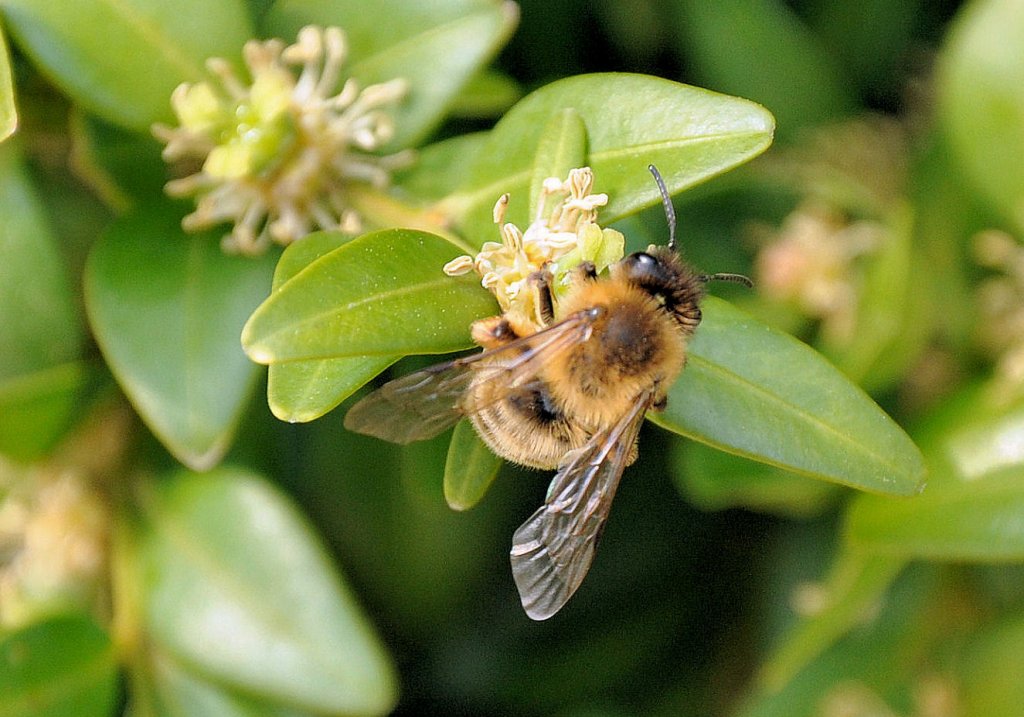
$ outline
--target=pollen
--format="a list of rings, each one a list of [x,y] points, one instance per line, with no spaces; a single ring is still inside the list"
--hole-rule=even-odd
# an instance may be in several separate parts
[[[594,175],[589,166],[570,170],[565,180],[553,176],[544,180],[536,204],[536,215],[525,231],[505,220],[510,198],[504,193],[495,204],[493,216],[501,241],[484,243],[476,257],[461,256],[445,265],[444,272],[452,277],[476,270],[483,286],[494,293],[504,314],[513,316],[521,324],[532,325],[536,330],[543,327],[543,318],[530,283],[532,275],[545,270],[551,272],[556,296],[566,284],[571,270],[584,261],[592,261],[600,272],[623,257],[624,240],[620,232],[597,226],[598,209],[608,203],[608,195],[593,193]]]
[[[178,86],[170,99],[180,126],[154,125],[153,134],[166,144],[162,155],[169,163],[190,160],[202,166],[196,173],[169,182],[165,189],[170,196],[194,196],[197,208],[181,222],[188,232],[228,223],[233,227],[221,242],[226,251],[257,255],[273,243],[287,244],[316,229],[360,230],[362,218],[350,203],[347,189],[353,182],[385,187],[393,170],[410,162],[409,152],[385,155],[378,152],[394,137],[393,109],[407,93],[407,81],[399,79],[363,87],[355,79],[341,77],[347,53],[345,34],[340,28],[307,26],[300,31],[296,43],[286,46],[280,39],[247,42],[242,53],[249,81],[239,76],[227,61],[215,57],[206,63],[213,80]]]

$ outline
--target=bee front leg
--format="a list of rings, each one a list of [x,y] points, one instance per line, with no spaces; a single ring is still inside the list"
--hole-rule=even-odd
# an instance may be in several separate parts
[[[545,269],[532,273],[529,277],[530,286],[535,293],[535,304],[540,323],[544,326],[550,325],[554,320],[554,301],[552,288],[553,276],[550,271]]]

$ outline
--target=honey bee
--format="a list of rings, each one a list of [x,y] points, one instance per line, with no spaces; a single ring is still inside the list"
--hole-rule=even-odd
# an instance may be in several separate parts
[[[539,331],[505,315],[474,323],[473,335],[483,352],[430,367],[391,381],[353,406],[344,420],[348,429],[402,444],[433,437],[466,416],[485,443],[500,457],[525,466],[556,470],[543,505],[515,531],[510,555],[513,575],[527,615],[541,621],[556,614],[579,587],[589,569],[623,471],[636,459],[639,430],[646,412],[665,408],[668,390],[685,365],[687,343],[701,321],[700,302],[708,282],[718,279],[752,285],[747,277],[731,273],[701,274],[687,266],[676,251],[674,210],[662,179],[653,164],[651,170],[660,190],[669,226],[669,243],[631,254],[610,267],[608,277],[600,277],[589,262],[574,269],[569,290],[556,304],[549,273],[543,270],[531,277],[544,323]]]

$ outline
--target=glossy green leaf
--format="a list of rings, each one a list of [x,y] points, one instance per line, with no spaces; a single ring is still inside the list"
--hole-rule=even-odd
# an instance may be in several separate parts
[[[1008,393],[996,385],[967,390],[933,419],[935,427],[922,443],[929,466],[930,477],[927,489],[912,501],[886,499],[874,496],[859,496],[847,513],[846,534],[851,541],[862,548],[906,557],[948,560],[1005,561],[1024,560],[1024,452],[1024,399],[1008,400]]]
[[[270,365],[268,377],[268,402],[274,415],[282,420],[294,422],[305,422],[316,419],[334,408],[356,390],[397,360],[401,356],[358,356],[319,360],[295,361]],[[273,287],[274,292],[315,260],[348,242],[352,237],[336,232],[317,232],[290,245],[282,255],[274,274]]]
[[[214,235],[184,235],[174,214],[151,208],[116,221],[91,251],[85,274],[86,306],[93,331],[113,374],[147,425],[178,459],[197,470],[215,465],[230,444],[234,430],[259,375],[259,369],[247,360],[237,341],[246,317],[265,295],[271,282],[273,255],[254,258],[224,255]]]
[[[456,187],[464,181],[467,166],[471,165],[485,143],[488,135],[484,131],[460,135],[432,144],[416,151],[416,160],[411,167],[395,172],[394,185],[399,189],[424,199],[439,199],[454,191]]]
[[[13,37],[22,49],[76,102],[111,122],[139,131],[147,131],[153,122],[173,120],[169,95],[180,82],[201,80],[205,75],[204,62],[214,56],[238,61],[242,44],[254,34],[243,0],[184,0],[170,4],[161,0],[126,0],[114,3],[98,0],[1,0],[0,7]]]
[[[460,190],[442,203],[470,239],[490,236],[493,204],[502,193],[512,193],[509,220],[525,227],[528,222],[527,195],[536,151],[550,118],[569,106],[584,120],[589,144],[587,163],[595,172],[595,191],[609,193],[609,203],[600,213],[604,224],[661,201],[658,190],[646,168],[651,162],[659,168],[672,194],[736,166],[764,151],[771,143],[774,127],[773,117],[762,107],[752,102],[650,76],[619,73],[582,75],[557,81],[537,90],[516,104],[498,123]]]
[[[463,420],[456,424],[449,447],[445,465],[443,486],[445,499],[452,509],[461,511],[471,508],[481,500],[496,477],[503,460],[495,455],[479,437],[469,421]]]
[[[492,69],[485,69],[470,79],[457,96],[449,108],[449,115],[466,118],[485,118],[499,115],[513,105],[521,96],[522,90],[515,80],[502,72]]]
[[[7,379],[74,360],[79,354],[82,334],[60,252],[39,198],[23,166],[15,142],[0,144],[0,237],[0,336],[0,379]]]
[[[336,25],[345,30],[351,47],[351,63],[346,69],[364,85],[403,77],[409,82],[410,90],[405,100],[395,111],[395,135],[390,147],[411,146],[428,134],[442,118],[448,105],[454,101],[460,91],[508,38],[518,21],[518,7],[513,3],[500,0],[443,0],[427,3],[411,3],[404,0],[376,0],[371,13],[361,0],[284,0],[275,4],[264,23],[265,32],[289,39],[305,24]]]
[[[83,397],[99,382],[99,370],[83,362],[72,362],[0,382],[0,453],[23,462],[36,460],[46,455],[73,424],[82,407]]]
[[[143,503],[143,527],[139,530],[137,550],[141,568],[144,629],[156,645],[213,682],[284,707],[326,714],[371,715],[388,713],[396,698],[395,676],[388,657],[321,544],[295,506],[268,483],[255,475],[236,469],[221,469],[207,474],[178,473],[153,486]]]
[[[497,313],[493,297],[481,287],[476,276],[448,277],[441,268],[462,251],[441,237],[417,230],[391,229],[364,235],[319,258],[272,294],[251,316],[242,334],[243,347],[254,361],[265,363],[349,356],[450,352],[470,346],[469,327],[473,320]]]
[[[794,338],[771,329],[724,302],[708,296],[703,305],[704,319],[690,345],[686,369],[670,391],[665,412],[648,414],[656,423],[683,435],[733,453],[799,473],[874,492],[913,496],[923,485],[925,469],[921,454],[907,435],[872,400],[816,352]]]
[[[86,616],[69,615],[51,618],[7,634],[0,642],[0,716],[9,717],[109,717],[116,704],[117,668],[114,649],[106,633]]]
[[[973,183],[1007,219],[1014,222],[1018,230],[1024,229],[1024,209],[1019,199],[1024,193],[1024,169],[1017,159],[1024,154],[1024,135],[1019,131],[1024,122],[1024,63],[1019,52],[1009,50],[1024,45],[1024,15],[1017,0],[989,0],[965,5],[953,26],[941,55],[938,77],[939,109],[949,137],[950,144]]]
[[[7,47],[2,18],[0,16],[0,143],[12,134],[17,127],[18,119],[14,96],[13,82],[10,61],[10,55]]]
[[[840,490],[836,485],[810,478],[708,447],[700,443],[676,441],[673,444],[676,484],[687,499],[703,510],[722,510],[736,507],[794,517],[807,517],[817,515],[834,501]]]
[[[837,61],[803,23],[797,13],[781,0],[720,0],[713,2],[698,0],[683,0],[675,5],[680,50],[692,63],[701,83],[763,103],[777,116],[780,131],[791,135],[799,127],[834,119],[838,115],[852,111],[856,107],[855,99]]]
[[[543,184],[545,180],[552,177],[564,180],[571,169],[586,166],[587,140],[586,128],[579,114],[573,108],[565,108],[551,117],[540,138],[531,173],[528,198],[529,204],[529,214],[531,218],[541,216],[544,208],[537,206],[542,197]]]
[[[803,619],[784,637],[782,642],[761,667],[759,681],[768,691],[776,691],[782,688],[804,668],[856,625],[866,619],[883,599],[892,582],[907,563],[904,559],[842,550],[823,583],[815,588],[819,604],[811,614]]]

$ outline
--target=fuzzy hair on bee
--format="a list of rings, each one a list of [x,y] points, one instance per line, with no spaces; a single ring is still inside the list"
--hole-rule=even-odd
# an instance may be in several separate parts
[[[665,408],[668,391],[685,366],[687,344],[701,321],[700,303],[709,280],[725,280],[751,285],[749,278],[736,274],[702,274],[689,267],[676,252],[674,210],[660,173],[652,166],[648,167],[658,184],[669,225],[669,243],[625,256],[601,277],[587,261],[574,269],[568,291],[556,301],[550,273],[543,269],[530,277],[543,323],[539,329],[508,314],[475,322],[470,333],[483,352],[434,366],[391,381],[353,406],[344,420],[348,429],[401,444],[433,437],[465,416],[494,453],[512,462],[537,469],[557,469],[544,504],[514,533],[511,557],[513,575],[526,613],[535,620],[547,619],[559,611],[580,586],[590,566],[624,469],[636,459],[638,435],[646,412]]]

